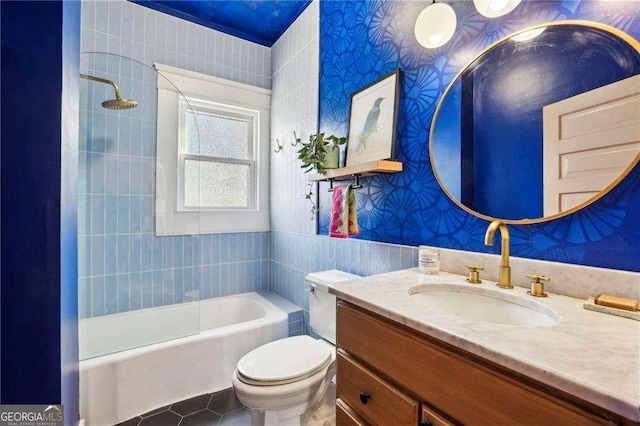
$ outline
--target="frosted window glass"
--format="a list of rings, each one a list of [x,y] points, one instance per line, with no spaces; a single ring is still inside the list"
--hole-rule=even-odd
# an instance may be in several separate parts
[[[241,159],[250,159],[251,155],[249,141],[250,124],[247,120],[237,119],[233,117],[212,115],[196,112],[186,112],[186,153],[190,154],[203,155],[226,158]],[[200,132],[200,138],[198,138],[198,127]]]
[[[247,164],[236,164],[230,163],[190,160],[185,160],[185,205],[189,207],[251,207],[251,198],[249,189],[251,167]]]

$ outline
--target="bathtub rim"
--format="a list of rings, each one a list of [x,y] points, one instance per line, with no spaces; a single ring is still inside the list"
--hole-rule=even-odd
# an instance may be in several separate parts
[[[182,307],[186,309],[191,305],[199,304],[201,310],[203,305],[221,303],[228,299],[235,298],[247,298],[256,302],[265,310],[265,315],[260,318],[210,329],[202,330],[188,335],[175,337],[144,345],[121,350],[84,359],[79,360],[80,371],[86,368],[141,355],[165,347],[177,346],[188,342],[202,340],[216,336],[225,336],[239,330],[243,330],[254,327],[284,321],[288,323],[288,313],[274,304],[257,292],[250,292],[191,302],[147,308],[141,310],[129,311],[112,315],[124,315],[132,313],[139,313],[146,310],[167,310],[163,308],[171,308]],[[104,319],[106,315],[82,320]]]

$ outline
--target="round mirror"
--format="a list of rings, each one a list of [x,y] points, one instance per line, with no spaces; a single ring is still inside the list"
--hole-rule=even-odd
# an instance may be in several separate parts
[[[604,195],[628,174],[640,159],[640,43],[625,33],[606,25],[580,21],[562,21],[539,25],[517,32],[488,47],[465,67],[450,84],[439,103],[432,123],[429,143],[431,163],[440,186],[454,202],[470,213],[489,220],[500,219],[510,223],[535,223],[566,215],[591,203]]]

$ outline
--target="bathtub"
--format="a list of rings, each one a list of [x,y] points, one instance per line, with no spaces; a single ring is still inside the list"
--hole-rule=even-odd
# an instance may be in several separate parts
[[[79,320],[80,384],[80,415],[88,426],[112,425],[177,401],[231,387],[231,376],[239,359],[254,348],[289,335],[287,314],[256,293],[238,295]]]

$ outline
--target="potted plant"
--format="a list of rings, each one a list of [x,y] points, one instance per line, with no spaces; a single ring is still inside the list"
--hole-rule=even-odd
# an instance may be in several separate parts
[[[302,147],[298,152],[298,157],[303,163],[302,167],[305,173],[314,170],[321,174],[325,174],[327,169],[331,169],[338,168],[340,146],[346,143],[346,137],[339,138],[333,135],[325,137],[323,133],[318,133],[310,136],[308,143],[302,143]]]

